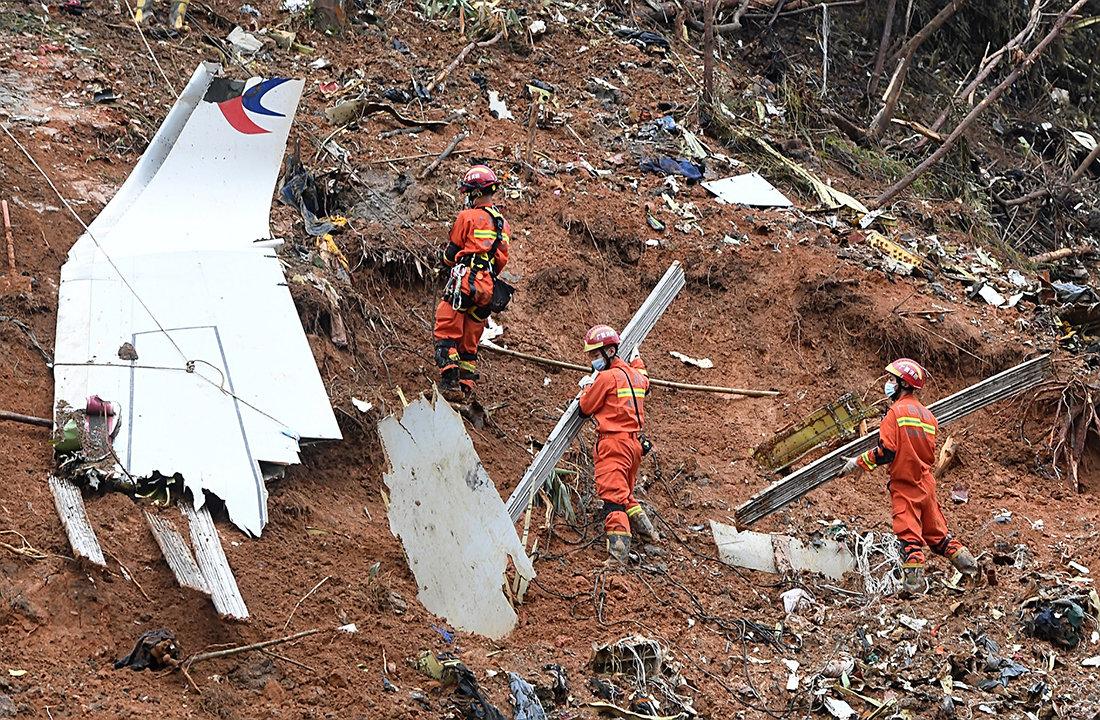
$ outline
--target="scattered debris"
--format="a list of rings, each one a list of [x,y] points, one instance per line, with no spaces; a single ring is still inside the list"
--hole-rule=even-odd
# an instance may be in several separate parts
[[[753,457],[761,466],[777,472],[788,467],[816,448],[835,439],[851,437],[857,432],[863,421],[871,416],[873,410],[865,405],[856,394],[849,392],[841,395],[838,399],[815,411],[800,421],[789,425],[761,444],[753,452]]]
[[[490,111],[494,118],[501,120],[514,120],[514,117],[507,107],[505,102],[500,97],[498,91],[492,90],[488,92],[488,102]]]
[[[513,707],[515,711],[514,720],[546,720],[547,716],[534,687],[533,687],[516,673],[509,672],[508,675]]]

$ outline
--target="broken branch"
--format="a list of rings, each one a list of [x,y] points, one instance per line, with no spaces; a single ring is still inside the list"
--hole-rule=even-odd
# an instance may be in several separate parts
[[[944,157],[973,122],[980,115],[1008,89],[1025,71],[1031,67],[1053,41],[1057,39],[1070,19],[1086,4],[1089,0],[1078,0],[1066,11],[1060,15],[1049,32],[1011,73],[999,84],[967,115],[944,141],[939,148],[907,175],[886,190],[870,204],[870,209],[877,209],[889,202],[910,185],[928,169]]]
[[[1038,264],[1049,263],[1068,258],[1093,254],[1097,252],[1097,248],[1089,245],[1082,245],[1074,247],[1068,247],[1035,255],[1028,258],[1031,263]]]
[[[881,77],[885,62],[887,50],[889,46],[891,37],[893,23],[897,0],[889,0],[883,27],[883,30],[868,90],[869,95],[873,97],[876,94]]]
[[[469,135],[468,131],[464,130],[454,136],[448,145],[417,177],[418,180],[422,180],[430,175],[446,158],[450,156],[460,142]]]
[[[261,650],[270,647],[325,632],[336,632],[340,628],[315,628],[283,637],[231,648],[192,655],[180,663],[180,668],[185,670],[197,662],[231,656],[245,652]]]
[[[53,422],[49,419],[25,415],[17,413],[5,411],[0,411],[0,420],[5,420],[43,427],[48,428],[53,428]]]
[[[477,42],[472,42],[465,46],[449,65],[442,71],[427,85],[425,89],[429,95],[433,92],[435,88],[449,76],[464,60],[475,48],[487,47],[493,45],[504,35],[502,31],[487,41]]]
[[[753,390],[682,383],[650,378],[650,384],[654,386],[667,387],[671,389],[738,395],[749,397],[774,397],[780,395],[780,391],[762,390]],[[587,374],[593,372],[591,367],[581,365],[539,356],[510,349],[495,344],[483,343],[480,347],[502,354],[548,366],[577,371]]]
[[[904,45],[897,55],[900,59],[883,99],[883,105],[873,120],[869,129],[869,136],[875,140],[881,139],[889,126],[896,110],[905,81],[915,53],[928,38],[951,19],[962,6],[966,4],[967,0],[952,0]]]

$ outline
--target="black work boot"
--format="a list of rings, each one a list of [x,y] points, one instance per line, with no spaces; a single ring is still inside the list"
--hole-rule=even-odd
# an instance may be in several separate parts
[[[630,523],[632,530],[644,539],[650,542],[660,542],[660,536],[648,514],[644,510],[631,515],[628,513]]]
[[[614,560],[624,564],[628,563],[631,541],[630,535],[616,534],[609,534],[607,537],[607,548],[609,556],[609,560]]]
[[[440,393],[448,402],[454,402],[461,403],[465,400],[463,389],[459,382],[459,371],[457,367],[453,367],[442,371],[441,375],[441,379],[439,387]]]
[[[966,575],[973,577],[978,575],[978,566],[975,557],[967,547],[963,546],[948,556],[949,562],[960,572]]]

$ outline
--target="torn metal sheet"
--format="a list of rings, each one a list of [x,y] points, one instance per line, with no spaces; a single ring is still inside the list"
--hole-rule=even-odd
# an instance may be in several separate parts
[[[724,178],[719,180],[703,182],[702,186],[715,195],[722,202],[757,207],[792,207],[793,203],[767,180],[755,171],[738,176]]]
[[[107,567],[100,544],[88,518],[80,489],[67,479],[51,476],[48,483],[54,498],[55,507],[68,537],[74,555],[85,558],[91,562],[102,567]]]
[[[822,540],[809,545],[794,537],[746,531],[739,532],[735,527],[711,521],[712,534],[722,562],[732,566],[785,575],[791,571],[808,571],[822,574],[833,579],[840,579],[845,573],[856,569],[856,558],[846,545],[830,540]]]
[[[56,335],[55,404],[82,407],[93,394],[120,407],[119,432],[113,443],[118,478],[179,475],[200,506],[207,491],[222,499],[234,524],[257,536],[267,521],[265,484],[261,468],[298,463],[299,439],[340,439],[340,432],[273,247],[281,241],[270,236],[269,217],[272,194],[303,83],[299,80],[254,78],[243,83],[219,77],[220,66],[209,62],[200,65],[124,185],[74,245],[62,270]]]
[[[180,502],[181,513],[187,518],[197,566],[202,574],[216,610],[222,617],[240,620],[248,619],[249,614],[223,549],[220,536],[207,507],[196,508],[191,502]]]
[[[530,582],[536,575],[497,491],[480,460],[459,414],[437,394],[432,400],[421,397],[404,409],[400,417],[388,416],[377,425],[391,469],[383,476],[390,493],[389,518],[391,532],[400,539],[418,586],[418,600],[431,612],[441,616],[457,628],[496,639],[511,632],[518,618],[501,589],[510,557],[519,575]]]

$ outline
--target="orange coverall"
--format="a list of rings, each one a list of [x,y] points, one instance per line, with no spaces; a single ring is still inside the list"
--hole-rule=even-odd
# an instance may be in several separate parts
[[[464,209],[458,215],[450,232],[448,245],[444,252],[444,264],[450,268],[460,264],[471,268],[462,279],[460,290],[463,296],[462,306],[457,310],[450,299],[444,297],[437,306],[434,330],[436,361],[441,374],[458,367],[460,382],[472,389],[477,377],[477,352],[479,340],[490,313],[488,309],[493,293],[493,278],[503,270],[508,261],[510,240],[510,224],[504,219],[502,240],[492,258],[487,255],[496,239],[493,215],[501,216],[490,199],[484,197],[476,200],[471,208]]]
[[[950,534],[936,495],[936,481],[931,471],[936,459],[936,437],[938,422],[929,410],[911,393],[905,393],[890,407],[880,425],[879,443],[876,447],[860,455],[857,462],[863,470],[871,471],[883,464],[889,464],[889,489],[892,507],[893,530],[902,545],[902,558],[905,567],[921,567],[924,563],[923,547],[926,543],[935,553],[952,557],[963,545]]]
[[[640,358],[629,364],[616,356],[612,360],[609,368],[598,373],[594,381],[583,389],[579,398],[580,412],[587,417],[594,417],[597,424],[597,441],[594,453],[595,481],[598,496],[602,499],[605,516],[605,530],[607,534],[631,535],[629,517],[643,511],[633,494],[642,457],[639,435],[644,423],[644,399],[648,392],[649,383],[644,364]]]

